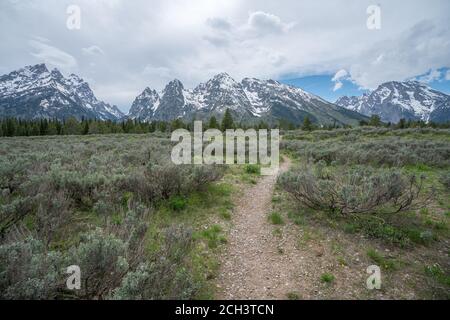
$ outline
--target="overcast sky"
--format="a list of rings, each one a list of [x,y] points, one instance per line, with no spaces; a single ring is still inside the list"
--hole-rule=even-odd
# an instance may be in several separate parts
[[[50,67],[58,67],[64,74],[75,73],[87,80],[99,98],[127,110],[136,96],[147,86],[161,90],[170,79],[178,78],[189,88],[207,80],[218,72],[226,71],[237,80],[246,77],[289,79],[318,75],[329,75],[333,91],[339,94],[345,81],[354,83],[357,87],[371,89],[383,82],[391,80],[403,80],[425,74],[430,77],[430,81],[450,79],[450,27],[450,0],[407,1],[325,0],[321,1],[277,0],[270,1],[252,0],[83,0],[0,0],[0,75],[27,65],[44,62]],[[381,29],[371,31],[367,26],[367,7],[377,3],[381,8]],[[67,7],[77,4],[81,11],[80,29],[67,29]]]

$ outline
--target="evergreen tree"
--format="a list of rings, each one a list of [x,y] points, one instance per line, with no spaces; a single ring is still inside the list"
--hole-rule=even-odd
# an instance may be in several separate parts
[[[303,124],[301,128],[303,129],[301,130],[308,131],[312,131],[313,127],[312,128],[312,124],[308,116],[307,115],[304,119]]]
[[[370,117],[369,124],[370,126],[374,126],[377,127],[381,126],[382,123],[380,117],[377,115],[373,115]]]
[[[181,129],[185,127],[184,123],[178,118],[177,119],[172,121],[171,126],[172,131],[174,130]]]
[[[87,119],[85,122],[84,120],[84,125],[82,134],[85,135],[87,135],[89,132],[89,122]]]
[[[219,129],[219,124],[215,116],[212,116],[209,121],[208,128],[213,129]]]
[[[230,110],[227,108],[222,121],[222,125],[221,126],[223,131],[227,130],[228,129],[234,129],[234,123]]]
[[[406,121],[403,117],[402,120],[401,118],[397,126],[399,129],[403,129],[406,128]]]
[[[77,135],[81,133],[79,123],[76,118],[72,117],[71,117],[65,122],[64,129],[64,133],[66,134],[73,135]]]

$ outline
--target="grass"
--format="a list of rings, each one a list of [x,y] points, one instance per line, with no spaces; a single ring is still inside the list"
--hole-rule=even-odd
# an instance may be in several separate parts
[[[397,264],[395,260],[384,256],[374,249],[372,248],[371,248],[367,250],[367,256],[375,263],[386,271],[392,271],[398,269]]]
[[[305,218],[301,213],[293,211],[289,211],[288,213],[288,217],[295,225],[300,226],[305,224]]]
[[[219,209],[220,215],[223,219],[228,221],[231,220],[232,216],[231,218],[231,212],[230,214],[229,209],[225,208],[221,208],[220,211]]]
[[[343,266],[348,266],[348,264],[346,260],[343,256],[338,256],[337,260],[340,265]]]
[[[282,225],[284,224],[284,220],[282,216],[277,212],[272,212],[269,216],[268,218],[270,222],[274,225]]]
[[[245,173],[255,175],[260,175],[261,173],[261,166],[256,164],[248,164],[244,166],[244,169]]]
[[[329,273],[323,273],[320,278],[321,282],[328,284],[330,284],[334,282],[335,280],[335,276],[333,274]]]
[[[317,239],[316,231],[324,233],[324,239],[330,240],[325,232],[330,232],[333,237],[355,242],[355,246],[350,253],[346,247],[338,247],[331,241],[326,243],[334,256],[336,263],[352,270],[364,260],[347,260],[356,252],[367,256],[368,260],[390,274],[389,279],[390,288],[385,286],[386,293],[391,292],[392,288],[404,288],[416,297],[438,298],[444,297],[448,300],[450,289],[450,275],[447,269],[447,255],[446,244],[450,239],[450,192],[446,183],[450,162],[447,155],[450,145],[450,130],[418,129],[396,130],[380,128],[358,128],[356,129],[308,132],[290,131],[284,135],[284,152],[300,169],[307,165],[324,173],[323,184],[328,183],[326,178],[357,166],[369,169],[395,169],[405,176],[414,175],[425,178],[417,203],[407,211],[396,213],[386,206],[357,214],[333,214],[316,209],[309,209],[295,201],[278,185],[272,201],[273,210],[287,216],[297,227],[299,246],[304,246]],[[321,276],[321,281],[326,283],[333,282],[334,276],[328,273]],[[366,245],[366,243],[376,243],[377,250]],[[409,275],[407,280],[402,277],[403,273]],[[399,298],[397,292],[392,298]],[[419,260],[420,267],[416,268]]]
[[[278,228],[274,228],[272,232],[273,235],[279,238],[283,237],[282,236],[282,231],[281,229],[277,227]]]
[[[318,237],[319,236],[309,229],[309,227],[305,226],[305,227],[299,238],[298,243],[299,246],[302,247],[306,246],[310,241],[315,240],[318,238]]]
[[[185,210],[187,206],[187,201],[184,197],[178,196],[174,196],[168,200],[168,205],[172,211],[179,212]]]
[[[214,249],[216,248],[221,244],[223,244],[227,242],[226,236],[222,235],[222,227],[219,225],[212,225],[212,226],[208,228],[205,230],[200,231],[194,234],[194,238],[197,239],[201,239],[206,240],[207,244],[210,249]]]
[[[294,292],[288,292],[286,296],[288,300],[300,300],[300,295],[298,293]]]
[[[439,264],[434,264],[425,267],[425,274],[430,277],[432,278],[439,283],[446,286],[450,286],[450,275],[446,274]]]

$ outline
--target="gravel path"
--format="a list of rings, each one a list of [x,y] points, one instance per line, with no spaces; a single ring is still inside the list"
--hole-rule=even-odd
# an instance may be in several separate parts
[[[220,268],[216,281],[217,289],[216,299],[230,299],[245,300],[249,299],[262,300],[285,299],[294,295],[301,299],[414,299],[418,297],[418,290],[421,286],[411,285],[410,278],[418,267],[415,263],[410,262],[409,270],[400,269],[397,273],[382,273],[383,290],[368,290],[366,286],[367,275],[366,268],[374,263],[366,255],[368,248],[374,248],[388,257],[405,257],[404,253],[393,247],[387,247],[361,235],[347,234],[338,229],[310,221],[301,225],[294,225],[283,214],[286,224],[282,226],[275,226],[269,223],[268,218],[269,213],[281,205],[271,203],[277,176],[266,176],[259,179],[256,185],[244,188],[235,203],[236,205],[228,234],[228,242],[220,259]],[[321,282],[321,276],[325,273],[331,273],[336,279],[330,284]],[[291,164],[288,158],[284,158],[285,161],[281,163],[280,172],[286,171]],[[407,260],[419,261],[424,259],[419,251]],[[423,278],[418,278],[419,284],[423,282]],[[273,231],[278,230],[278,235]]]
[[[295,272],[291,255],[286,254],[280,255],[278,241],[274,241],[273,228],[268,221],[268,214],[270,213],[272,197],[277,175],[262,177],[256,185],[244,191],[236,206],[232,221],[233,226],[228,237],[228,244],[223,257],[217,283],[219,299],[285,299],[287,293],[296,286],[292,277]],[[286,171],[290,165],[290,160],[286,158],[280,165],[280,172]]]

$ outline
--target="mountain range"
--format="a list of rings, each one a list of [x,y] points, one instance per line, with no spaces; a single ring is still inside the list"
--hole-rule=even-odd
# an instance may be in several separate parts
[[[376,90],[358,97],[354,96],[350,97],[344,96],[337,100],[335,104],[357,112],[369,116],[374,114],[380,116],[381,120],[387,122],[398,123],[401,119],[430,122],[442,123],[450,121],[450,96],[441,92],[432,89],[425,84],[417,81],[408,81],[402,82],[392,81],[381,84]]]
[[[236,81],[226,73],[220,73],[205,83],[201,83],[193,89],[185,89],[182,83],[178,80],[172,80],[160,94],[154,89],[147,88],[136,98],[131,107],[128,117],[148,121],[160,120],[165,121],[179,118],[187,120],[198,119],[205,120],[213,116],[221,118],[228,108],[237,122],[255,123],[262,120],[269,123],[284,121],[296,124],[301,123],[306,116],[313,122],[323,124],[357,124],[364,116],[326,101],[319,97],[295,87],[289,86],[273,80],[262,80],[251,78],[245,78],[240,83]]]
[[[124,115],[117,107],[98,100],[90,88],[88,83],[76,75],[72,74],[66,78],[56,69],[49,71],[44,63],[32,66],[28,66],[0,77],[0,117],[13,117],[25,119],[53,118],[62,119],[66,119],[70,117],[74,117],[78,119],[85,118],[95,118],[103,120],[116,120],[122,118]]]
[[[401,118],[437,122],[445,122],[450,120],[450,96],[430,88],[422,83],[414,81],[384,83],[375,90],[359,97],[341,97],[334,104],[301,89],[272,80],[261,80],[253,78],[245,78],[239,83],[226,73],[221,73],[192,89],[186,89],[180,80],[173,80],[160,92],[148,87],[135,99],[127,116],[116,107],[97,99],[86,81],[74,74],[65,77],[56,69],[49,71],[44,63],[22,68],[0,77],[0,118],[11,117],[26,119],[52,118],[65,119],[70,117],[108,120],[139,119],[143,121],[167,121],[178,119],[189,121],[196,119],[207,120],[213,116],[221,119],[228,108],[236,122],[253,123],[264,121],[270,124],[281,122],[299,124],[307,117],[314,123],[322,125],[332,124],[341,125],[356,125],[362,120],[367,120],[369,115],[378,114],[384,122],[398,122]]]

